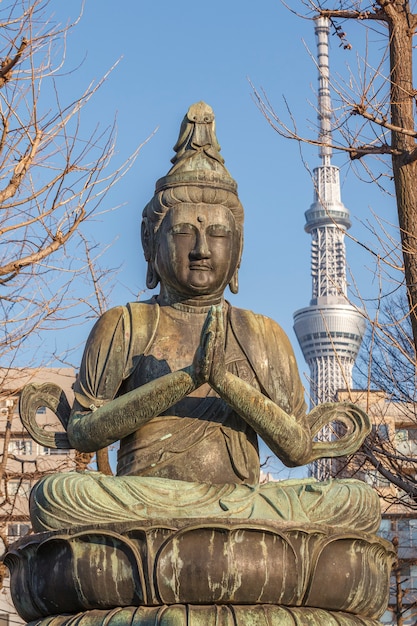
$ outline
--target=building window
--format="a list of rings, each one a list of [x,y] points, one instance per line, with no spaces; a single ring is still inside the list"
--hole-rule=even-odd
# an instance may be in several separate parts
[[[33,443],[31,439],[12,439],[9,444],[9,453],[19,456],[31,455],[33,447],[32,443]]]
[[[417,439],[417,428],[401,428],[403,429],[398,429],[396,432],[396,437],[398,441],[416,441]]]
[[[390,488],[391,484],[389,480],[382,476],[378,470],[374,469],[366,472],[365,477],[365,482],[373,487],[377,487]]]
[[[40,450],[40,454],[43,455],[62,455],[67,453],[67,450],[65,450],[61,448],[57,448],[41,447]]]
[[[380,619],[381,624],[389,626],[396,624],[396,619],[393,612],[389,610],[387,610],[382,616]]]
[[[7,492],[9,497],[17,495],[19,496],[28,497],[30,492],[31,487],[31,483],[27,480],[17,479],[11,479],[7,481]]]
[[[393,537],[397,537],[401,546],[408,547],[417,547],[417,518],[399,518],[401,519],[383,518],[377,534],[383,538],[391,541]]]
[[[414,597],[417,590],[417,565],[412,565],[402,564],[400,570],[401,581],[403,588],[407,589],[407,595],[410,594]]]
[[[378,535],[384,539],[391,541],[393,536],[392,525],[392,523],[390,519],[385,518],[381,520],[381,522],[380,527],[378,531]]]
[[[402,548],[411,547],[417,547],[417,519],[409,519],[405,518],[396,521],[396,525],[397,535],[399,540],[399,544]]]
[[[387,441],[389,438],[389,432],[388,425],[386,424],[381,424],[375,425],[376,424],[372,425],[372,434],[380,440]]]
[[[397,549],[399,561],[410,561],[412,558],[414,562],[417,562],[417,518],[404,518],[406,517],[393,519],[388,518],[383,520],[378,533],[380,536],[390,541],[395,537],[398,539],[398,549]],[[413,578],[416,576],[413,572]],[[415,589],[417,593],[417,584]]]
[[[11,523],[7,525],[7,536],[10,542],[16,541],[16,540],[25,536],[30,532],[31,528],[28,523]]]
[[[411,428],[409,429],[408,430],[408,439],[411,440],[416,441],[417,439],[417,428]]]
[[[404,428],[402,429],[398,429],[395,434],[397,452],[405,456],[409,457],[413,457],[417,455],[417,428]]]

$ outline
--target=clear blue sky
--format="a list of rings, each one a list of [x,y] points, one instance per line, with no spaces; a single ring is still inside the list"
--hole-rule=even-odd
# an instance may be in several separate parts
[[[301,159],[298,144],[281,138],[268,124],[254,103],[248,77],[258,89],[264,89],[276,110],[286,115],[283,95],[287,100],[301,132],[310,134],[315,122],[316,69],[305,47],[315,52],[315,41],[312,22],[296,17],[277,0],[267,0],[257,3],[247,0],[213,0],[210,4],[179,0],[174,3],[163,0],[142,1],[132,0],[86,0],[83,17],[68,39],[67,68],[75,68],[60,87],[64,97],[73,97],[93,79],[97,80],[120,58],[119,65],[83,112],[84,134],[98,124],[107,125],[117,116],[118,133],[116,162],[125,158],[157,127],[156,135],[144,146],[132,171],[122,180],[104,202],[106,208],[124,202],[124,207],[113,213],[104,215],[93,226],[94,235],[105,243],[118,237],[108,256],[109,265],[123,263],[118,288],[113,292],[112,305],[130,297],[124,286],[138,294],[145,286],[145,268],[139,238],[141,210],[153,194],[155,180],[168,171],[181,120],[191,102],[205,100],[215,109],[218,136],[227,167],[239,185],[239,194],[246,211],[245,246],[238,296],[230,296],[234,303],[269,315],[281,323],[292,339],[292,314],[297,309],[308,304],[311,292],[310,273],[310,238],[304,231],[304,212],[312,202],[313,186]],[[350,210],[353,224],[351,234],[370,240],[358,222],[371,219],[370,209],[383,213],[388,220],[395,217],[393,203],[376,192],[372,185],[361,184],[351,169],[346,155],[335,155],[334,162],[341,167],[343,201]],[[363,40],[364,28],[356,32],[353,27],[348,31],[354,50],[341,53],[337,38],[331,37],[331,70],[339,73],[346,62],[355,65],[356,43]],[[348,260],[363,291],[368,289],[371,277],[363,267],[372,263],[355,245],[348,242]],[[76,16],[78,2],[64,3],[53,1],[58,20],[65,21]],[[316,148],[303,147],[303,156],[311,168],[320,163]]]
[[[302,163],[298,144],[279,137],[268,124],[254,103],[249,78],[258,89],[264,89],[276,109],[285,115],[284,94],[301,132],[312,134],[316,116],[314,109],[317,73],[306,47],[315,52],[315,41],[312,21],[299,19],[278,1],[213,0],[209,3],[160,0],[86,0],[82,21],[68,36],[67,67],[79,68],[65,78],[64,97],[74,97],[93,79],[97,80],[120,58],[120,63],[83,113],[85,134],[97,123],[107,125],[117,114],[118,136],[116,161],[125,159],[158,126],[158,131],[142,150],[134,167],[105,200],[104,207],[125,203],[117,212],[105,214],[91,226],[95,237],[105,244],[117,238],[107,256],[107,264],[123,265],[110,304],[124,303],[145,287],[145,267],[139,238],[141,210],[153,194],[155,181],[168,171],[181,120],[191,102],[206,100],[216,113],[217,134],[228,169],[238,183],[240,197],[245,209],[245,245],[238,296],[229,295],[232,303],[270,316],[281,324],[293,343],[302,376],[306,369],[292,329],[292,312],[309,304],[311,293],[310,268],[310,237],[304,231],[304,213],[312,202],[313,188],[309,174]],[[372,210],[392,221],[396,218],[393,201],[378,194],[372,185],[360,183],[349,166],[348,158],[343,154],[334,156],[334,163],[341,167],[343,201],[352,213],[352,234],[368,241],[371,236],[359,222],[372,219]],[[372,274],[365,266],[372,267],[372,261],[357,245],[347,242],[348,262],[365,298],[373,293]],[[364,28],[348,30],[353,50],[343,53],[336,37],[331,38],[331,65],[333,72],[343,72],[345,63],[355,65],[356,45],[364,41]],[[79,2],[64,3],[52,1],[60,22],[75,17]],[[308,146],[303,149],[303,157],[311,168],[319,164],[317,150]],[[83,340],[88,332],[86,328],[78,332]]]

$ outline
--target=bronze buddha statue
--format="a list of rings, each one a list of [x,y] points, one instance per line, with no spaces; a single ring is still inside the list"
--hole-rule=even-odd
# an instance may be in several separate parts
[[[34,535],[11,549],[5,560],[11,569],[15,602],[24,619],[40,619],[39,626],[174,626],[247,625],[375,626],[387,600],[392,553],[389,544],[374,536],[381,520],[377,493],[361,481],[300,479],[260,484],[258,435],[288,467],[303,465],[321,457],[350,454],[358,448],[371,428],[367,415],[351,404],[324,404],[307,413],[303,390],[291,344],[282,329],[270,318],[231,306],[223,297],[227,286],[236,294],[243,243],[243,209],[237,194],[237,186],[224,165],[214,129],[214,114],[205,102],[192,105],[182,123],[172,169],[156,183],[155,194],[142,213],[142,242],[148,267],[147,286],[153,290],[160,282],[160,293],[148,301],[111,308],[97,321],[88,338],[75,388],[75,402],[70,415],[60,416],[68,434],[41,434],[35,422],[37,406],[56,406],[59,394],[49,388],[28,387],[22,394],[22,420],[38,443],[94,452],[120,440],[116,476],[89,471],[52,474],[41,479],[31,491],[30,509]],[[346,433],[336,442],[320,442],[314,438],[323,425],[332,421],[342,422]]]

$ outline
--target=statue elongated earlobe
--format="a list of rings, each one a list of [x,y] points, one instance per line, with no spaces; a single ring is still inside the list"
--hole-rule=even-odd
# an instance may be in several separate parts
[[[239,285],[238,278],[238,274],[241,262],[243,246],[243,234],[241,229],[239,237],[239,251],[237,264],[234,272],[229,283],[229,288],[232,294],[238,294]]]
[[[155,289],[159,282],[159,276],[154,266],[153,260],[149,260],[148,263],[147,268],[146,281],[146,285],[148,289]]]
[[[146,284],[148,289],[154,289],[158,284],[160,279],[154,265],[154,235],[151,230],[152,226],[149,224],[149,220],[144,216],[141,226],[141,237],[144,254],[147,265]]]
[[[234,273],[229,283],[229,287],[230,291],[234,294],[237,294],[238,292],[239,285],[238,282],[238,268],[237,268]]]

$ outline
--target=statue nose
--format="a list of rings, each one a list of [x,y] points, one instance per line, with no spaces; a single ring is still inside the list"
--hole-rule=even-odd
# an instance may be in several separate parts
[[[208,245],[206,237],[204,233],[198,233],[196,240],[195,246],[191,254],[193,258],[211,258],[211,252]]]

